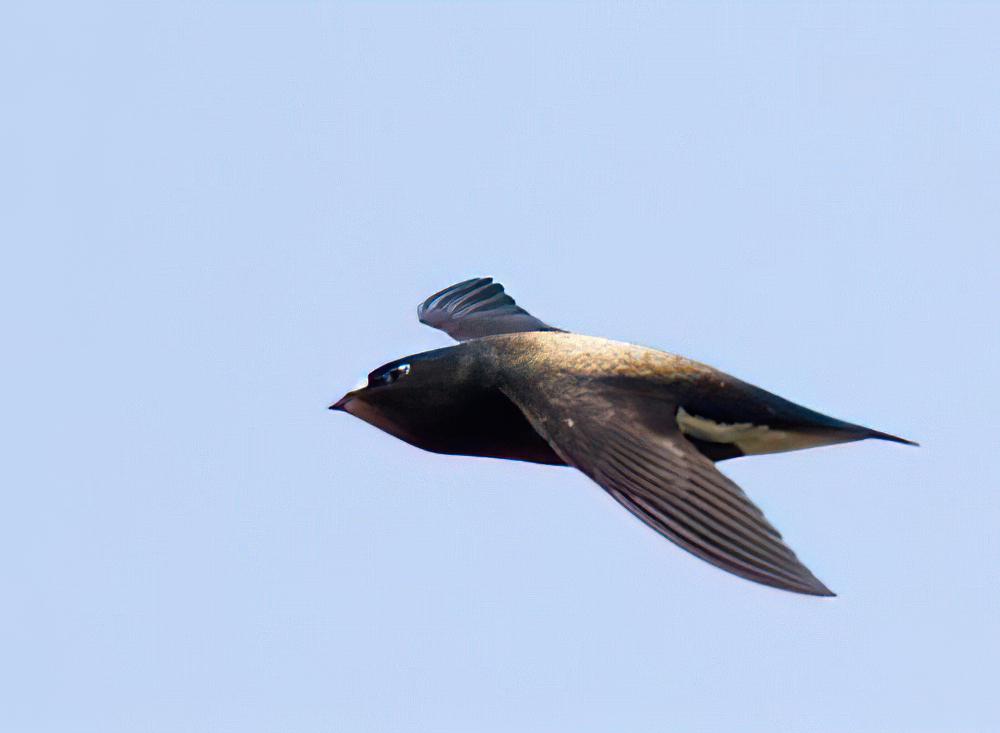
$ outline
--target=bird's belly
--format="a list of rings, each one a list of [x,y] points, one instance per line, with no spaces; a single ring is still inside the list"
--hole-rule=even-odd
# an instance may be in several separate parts
[[[384,431],[412,445],[435,453],[499,458],[555,465],[566,465],[545,440],[537,433],[519,409],[499,391],[489,390],[455,399],[453,395],[443,396],[436,404],[410,408],[397,414],[366,404],[348,405],[348,411]]]
[[[491,390],[477,395],[472,399],[448,406],[430,413],[431,423],[423,433],[426,443],[419,446],[440,453],[498,458],[556,465],[565,465],[546,441],[534,429],[519,408],[500,392]]]

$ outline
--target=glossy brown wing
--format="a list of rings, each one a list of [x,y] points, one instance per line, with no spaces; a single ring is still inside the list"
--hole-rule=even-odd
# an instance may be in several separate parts
[[[444,331],[459,342],[493,335],[531,331],[561,331],[556,328],[549,326],[519,307],[511,297],[505,293],[502,284],[493,282],[492,278],[475,278],[455,284],[427,298],[418,308],[418,318],[422,323]]]
[[[538,432],[545,437],[564,461],[585,473],[644,523],[693,554],[725,570],[750,580],[794,592],[824,596],[834,594],[801,563],[762,513],[736,484],[726,477],[680,433],[674,415],[677,408],[668,401],[630,394],[627,389],[595,380],[577,380],[567,377],[536,381],[518,380],[504,386],[505,393],[520,407]]]

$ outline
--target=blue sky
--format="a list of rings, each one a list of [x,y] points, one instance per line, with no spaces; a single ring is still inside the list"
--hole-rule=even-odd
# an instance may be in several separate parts
[[[0,530],[5,600],[0,606],[0,729],[24,731],[943,731],[1000,729],[995,683],[1000,652],[997,433],[1000,200],[1000,10],[987,4],[502,4],[257,3],[43,6],[4,9],[3,194],[6,488]],[[521,303],[548,323],[686,354],[818,410],[922,441],[919,450],[874,442],[724,463],[838,599],[816,600],[758,587],[703,564],[645,529],[576,471],[423,453],[324,406],[385,360],[448,343],[415,320],[415,303],[452,282],[476,275],[495,275]]]

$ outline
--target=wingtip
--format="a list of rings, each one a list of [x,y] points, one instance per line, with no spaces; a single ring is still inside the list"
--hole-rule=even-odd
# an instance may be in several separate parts
[[[781,589],[805,595],[817,597],[832,598],[838,595],[823,583],[813,576],[808,583],[800,585],[779,586]]]
[[[806,568],[800,565],[802,572],[797,579],[763,576],[759,574],[746,574],[728,567],[723,567],[722,569],[741,576],[750,581],[774,588],[781,591],[795,594],[815,597],[832,598],[838,595],[829,588]]]
[[[447,294],[454,295],[460,291],[467,292],[492,283],[493,277],[474,277],[453,284],[434,293],[419,303],[417,307],[418,316],[423,323],[424,321],[422,316],[430,307],[435,300]]]
[[[821,588],[811,594],[817,597],[833,598],[837,597],[837,593],[836,593],[825,586],[821,586]]]
[[[809,578],[804,584],[796,587],[790,587],[786,589],[808,595],[819,597],[835,597],[838,595],[828,587],[814,575],[809,572]]]

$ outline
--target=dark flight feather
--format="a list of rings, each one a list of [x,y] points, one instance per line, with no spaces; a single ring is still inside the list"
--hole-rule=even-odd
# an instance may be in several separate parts
[[[418,306],[418,318],[422,323],[444,331],[459,342],[493,335],[532,331],[561,331],[542,322],[517,305],[513,299],[505,293],[502,284],[492,282],[492,278],[474,278],[451,286],[431,296]]]
[[[807,569],[781,540],[781,536],[737,485],[727,478],[680,433],[673,417],[675,407],[664,400],[638,399],[624,390],[589,380],[548,379],[507,385],[504,390],[564,461],[585,473],[644,523],[691,553],[727,571],[757,582],[799,593],[824,596],[835,595]]]

